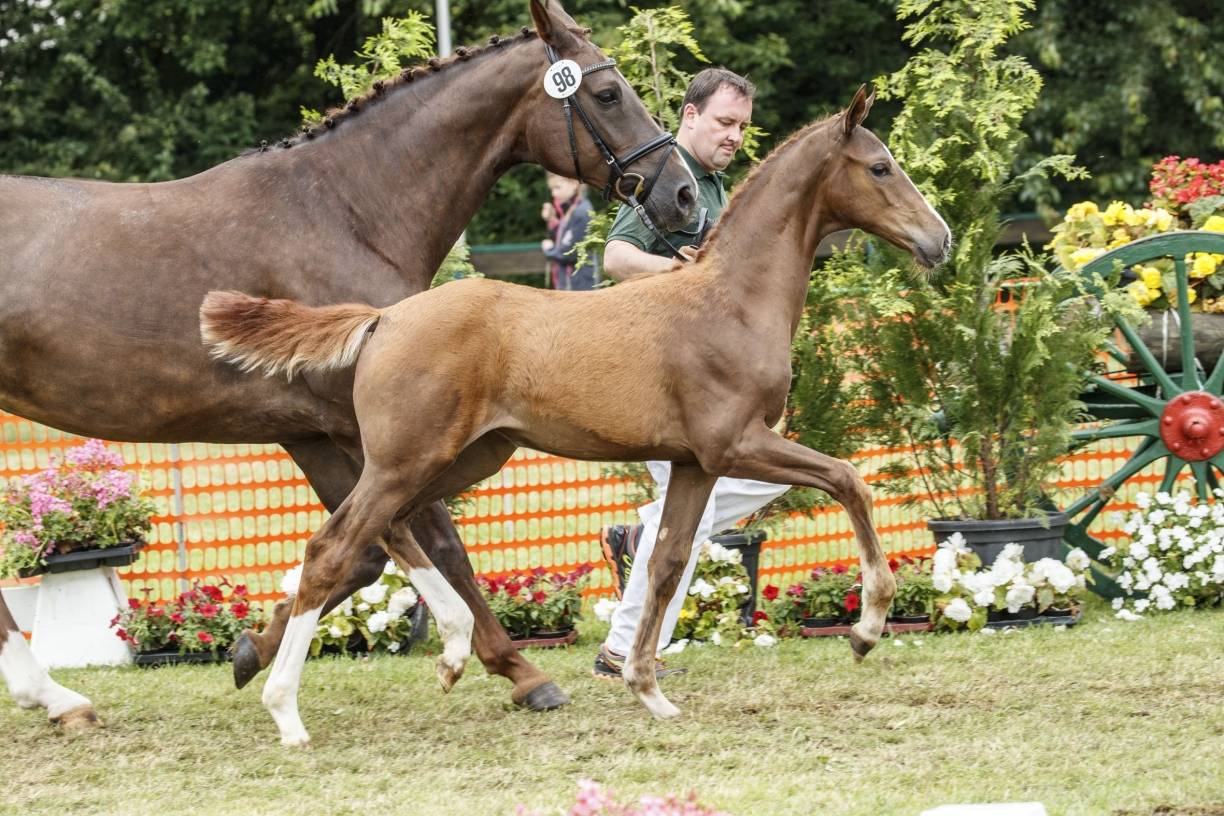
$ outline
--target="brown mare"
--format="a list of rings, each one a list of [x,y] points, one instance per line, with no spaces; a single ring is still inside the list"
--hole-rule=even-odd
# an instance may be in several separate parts
[[[313,134],[238,158],[191,178],[159,184],[124,184],[0,176],[0,407],[25,417],[75,433],[117,440],[281,443],[300,466],[326,506],[335,511],[358,481],[361,450],[352,404],[352,371],[313,373],[289,383],[246,376],[211,359],[199,343],[198,310],[205,293],[220,287],[320,304],[353,300],[386,306],[427,288],[440,262],[503,172],[528,161],[571,175],[578,159],[588,182],[603,187],[613,173],[584,123],[574,117],[572,142],[561,102],[546,95],[543,84],[549,61],[545,43],[585,70],[606,60],[560,6],[531,0],[534,30],[410,70],[328,118]],[[512,680],[514,702],[543,710],[567,703],[565,694],[515,650],[481,598],[465,552],[443,505],[433,503],[387,532],[396,541],[409,539],[408,527],[475,614],[475,650],[489,671]],[[617,157],[666,137],[616,70],[596,70],[584,77],[574,97]],[[45,707],[51,719],[78,726],[96,721],[89,700],[56,684],[33,660],[8,611],[0,600],[0,673],[22,707]],[[687,220],[696,186],[682,159],[667,146],[635,160],[630,172],[657,178],[648,199],[650,214],[670,227]],[[326,609],[376,579],[387,559],[373,533],[339,577]],[[290,607],[282,603],[268,635],[241,641],[234,668],[240,686],[272,660]],[[452,393],[438,392],[440,412],[457,411]]]
[[[366,341],[355,366],[354,399],[366,462],[356,489],[310,541],[291,622],[262,697],[288,745],[308,742],[296,705],[298,681],[310,638],[335,578],[390,521],[496,472],[519,445],[580,459],[673,461],[674,468],[650,574],[652,590],[624,670],[625,681],[656,717],[679,713],[657,688],[653,658],[664,610],[686,563],[694,531],[716,477],[724,475],[820,488],[846,507],[857,535],[864,579],[863,614],[849,641],[860,660],[878,640],[896,587],[872,524],[870,490],[852,465],[796,444],[770,430],[782,414],[789,387],[791,341],[800,319],[817,244],[832,231],[861,227],[905,248],[925,267],[941,263],[950,245],[949,230],[875,136],[859,126],[872,101],[861,88],[847,111],[801,130],[747,178],[695,263],[595,293],[542,292],[485,280],[452,283],[383,309],[355,304],[316,308],[227,292],[211,293],[201,308],[202,334],[217,356],[269,373],[293,376],[336,365],[336,353]],[[438,671],[445,684],[455,681],[467,651],[460,626],[443,627],[446,646]],[[388,542],[396,561],[409,570],[427,569],[406,536]]]

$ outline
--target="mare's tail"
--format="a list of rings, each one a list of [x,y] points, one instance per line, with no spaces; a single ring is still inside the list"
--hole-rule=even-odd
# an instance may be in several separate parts
[[[262,370],[267,377],[283,372],[290,380],[297,372],[322,371],[345,368],[355,363],[367,333],[380,318],[380,310],[364,304],[345,304],[317,307],[310,307],[291,300],[256,298],[235,291],[212,291],[206,296],[200,310],[201,337],[214,357],[238,365],[243,371]]]

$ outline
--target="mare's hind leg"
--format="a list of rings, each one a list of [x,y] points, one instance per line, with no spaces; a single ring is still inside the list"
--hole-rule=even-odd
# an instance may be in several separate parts
[[[896,582],[889,568],[872,521],[870,488],[851,463],[828,456],[786,439],[762,425],[747,432],[737,450],[737,458],[728,475],[776,483],[814,487],[826,492],[846,509],[854,528],[859,548],[864,590],[861,620],[852,627],[850,642],[856,662],[861,661],[880,639],[888,611],[896,590]]]
[[[83,729],[100,725],[91,703],[87,698],[56,683],[36,660],[4,601],[0,595],[0,673],[17,705],[22,708],[44,708],[52,722],[62,725],[66,730]]]
[[[692,542],[716,479],[702,471],[697,465],[673,465],[655,547],[647,563],[649,590],[637,627],[631,652],[624,663],[622,674],[628,686],[656,718],[676,717],[680,712],[659,690],[655,670],[655,657],[666,607],[674,595],[692,551]]]

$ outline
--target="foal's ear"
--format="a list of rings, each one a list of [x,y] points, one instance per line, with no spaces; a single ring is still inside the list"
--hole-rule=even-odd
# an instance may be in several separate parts
[[[531,0],[530,7],[536,30],[542,40],[560,53],[576,47],[577,39],[570,29],[575,23],[561,6],[559,0]]]
[[[874,101],[875,94],[874,89],[868,94],[866,85],[861,85],[850,105],[843,113],[843,127],[844,135],[848,137],[864,120]]]

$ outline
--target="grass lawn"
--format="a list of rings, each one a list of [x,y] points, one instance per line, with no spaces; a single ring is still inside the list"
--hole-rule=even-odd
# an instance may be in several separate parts
[[[1038,800],[1055,816],[1075,814],[1224,814],[1224,610],[1182,612],[1129,624],[1111,618],[1104,606],[1094,606],[1078,627],[1058,632],[1045,627],[1006,634],[903,637],[900,646],[886,641],[860,666],[854,665],[845,639],[790,640],[770,649],[691,648],[670,661],[691,671],[664,681],[667,694],[685,713],[677,721],[655,723],[622,686],[591,679],[588,666],[604,626],[591,623],[576,647],[530,653],[575,698],[572,706],[547,714],[517,711],[509,702],[509,685],[474,666],[449,696],[439,693],[431,659],[423,656],[312,660],[304,675],[300,708],[315,745],[308,751],[284,749],[259,699],[261,680],[235,692],[227,665],[61,671],[56,678],[92,698],[108,728],[84,734],[62,734],[36,712],[21,711],[0,696],[0,813],[443,814],[510,816],[519,802],[549,814],[568,812],[579,777],[592,777],[629,797],[696,790],[702,802],[736,814],[912,814],[945,803]]]

